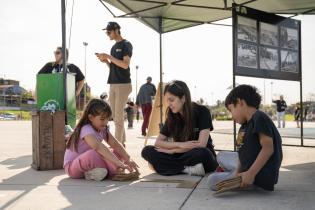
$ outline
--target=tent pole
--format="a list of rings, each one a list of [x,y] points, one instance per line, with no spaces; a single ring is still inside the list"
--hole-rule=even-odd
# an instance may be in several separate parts
[[[160,88],[159,86],[160,90],[160,123],[159,125],[161,129],[163,122],[163,78],[162,61],[162,30],[163,32],[162,25],[162,17],[159,17],[159,43],[160,59]]]
[[[232,39],[233,51],[233,55],[235,55],[236,49],[235,43],[236,29],[236,17],[235,10],[236,4],[232,4],[233,9],[232,10],[232,29]],[[237,142],[236,133],[236,123],[234,119],[233,122],[233,147],[234,151],[236,151],[236,140]],[[233,89],[235,88],[236,84],[235,72],[236,64],[236,59],[233,57]]]
[[[300,110],[301,126],[300,125],[301,131],[300,130],[301,138],[301,146],[304,146],[304,127],[303,123],[304,119],[303,109],[304,111],[303,100],[303,89],[302,67],[302,53],[301,49],[302,49],[301,43],[301,39],[299,39],[299,51],[300,49],[299,57],[299,61],[300,79]],[[301,37],[301,30],[300,28],[299,33],[299,37]],[[299,27],[301,28],[301,25]]]
[[[63,72],[64,80],[63,78],[64,88],[64,102],[65,120],[65,124],[67,124],[67,86],[67,57],[68,55],[66,53],[66,21],[65,17],[66,15],[65,0],[61,0],[61,13],[62,31],[62,45],[63,63]]]
[[[300,81],[300,115],[301,125],[300,127],[301,131],[300,129],[301,137],[301,146],[304,146],[304,141],[303,137],[304,135],[303,130],[304,132],[303,127],[304,116],[303,112],[304,114],[303,110],[304,106],[303,108],[303,97],[302,86],[303,82],[302,84],[302,78]]]

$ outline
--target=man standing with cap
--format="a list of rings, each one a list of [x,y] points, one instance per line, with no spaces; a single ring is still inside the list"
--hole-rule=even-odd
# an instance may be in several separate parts
[[[112,110],[115,127],[115,138],[125,146],[126,136],[125,138],[124,117],[124,108],[127,101],[128,97],[132,90],[130,74],[130,69],[129,67],[133,48],[130,42],[122,38],[120,30],[121,28],[118,23],[114,22],[109,22],[105,29],[106,33],[110,40],[115,40],[115,43],[111,49],[110,55],[105,53],[96,53],[96,55],[100,61],[106,63],[110,70],[108,80],[108,84],[110,84],[109,98],[109,102]]]
[[[280,95],[280,100],[273,100],[272,102],[276,104],[277,110],[277,114],[278,128],[281,128],[281,121],[282,123],[282,127],[285,128],[285,111],[287,107],[286,101],[284,99],[283,95]]]
[[[152,82],[152,78],[150,76],[148,77],[147,78],[147,83],[142,85],[137,96],[136,103],[137,106],[141,105],[142,114],[143,114],[142,134],[144,136],[146,136],[146,131],[148,127],[150,117],[152,109],[152,97],[154,97],[156,93],[156,89],[154,85],[150,82]]]

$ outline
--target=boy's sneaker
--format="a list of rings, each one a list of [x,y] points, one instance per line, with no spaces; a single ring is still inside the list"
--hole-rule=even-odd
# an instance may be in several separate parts
[[[100,181],[104,179],[107,175],[108,173],[107,169],[103,168],[95,168],[93,169],[88,171],[84,173],[86,181],[87,180],[91,180]]]
[[[203,176],[205,175],[205,171],[202,163],[198,163],[200,164],[197,164],[193,166],[186,166],[184,170],[182,171],[185,173],[190,175],[199,176]]]

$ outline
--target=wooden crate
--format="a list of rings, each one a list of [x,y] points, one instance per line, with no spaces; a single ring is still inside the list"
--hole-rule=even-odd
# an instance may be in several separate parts
[[[33,159],[32,168],[39,170],[46,170],[61,169],[63,168],[63,164],[65,149],[65,139],[64,135],[65,131],[65,111],[57,111],[53,114],[47,111],[41,112],[37,111],[32,113],[32,153]]]

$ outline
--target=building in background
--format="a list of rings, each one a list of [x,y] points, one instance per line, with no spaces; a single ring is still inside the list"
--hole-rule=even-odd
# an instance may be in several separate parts
[[[21,109],[30,109],[33,107],[35,100],[34,100],[32,92],[30,91],[25,90],[24,88],[20,86],[20,82],[15,80],[0,78],[0,107],[7,107],[5,108],[12,107],[16,108],[18,107]]]

